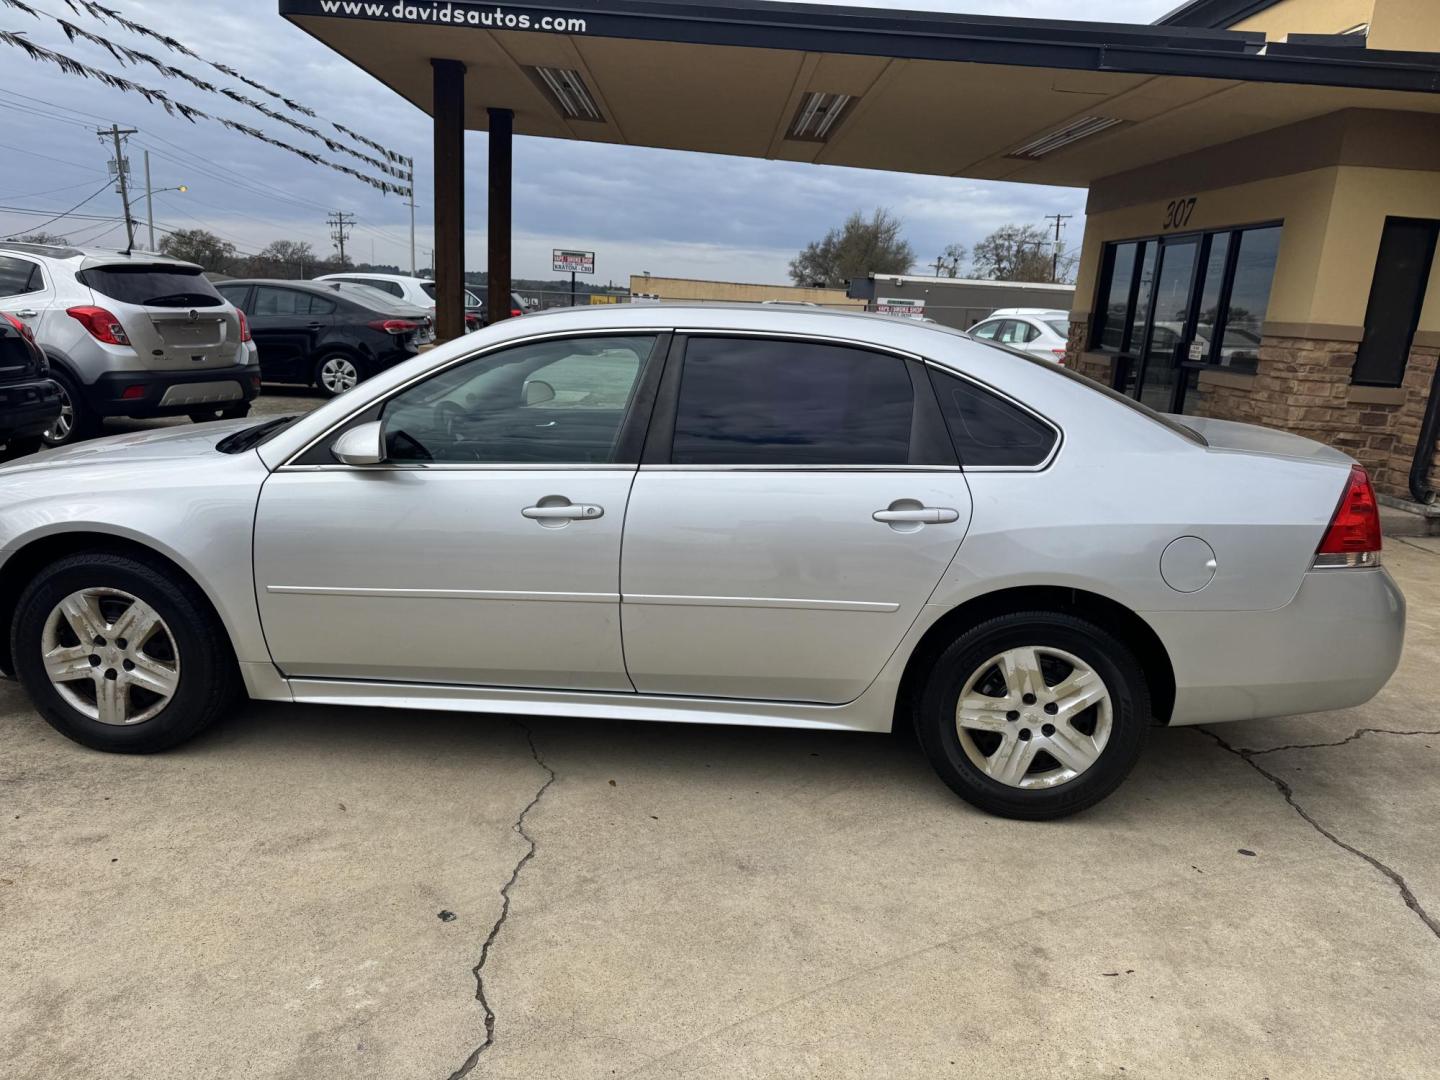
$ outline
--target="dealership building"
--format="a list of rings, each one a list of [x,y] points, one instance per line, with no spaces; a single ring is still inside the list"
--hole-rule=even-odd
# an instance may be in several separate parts
[[[1152,26],[1002,18],[739,0],[559,0],[550,4],[280,0],[281,14],[434,118],[437,277],[442,331],[455,336],[462,328],[465,131],[487,129],[489,284],[499,297],[509,293],[512,163],[525,146],[517,134],[967,178],[1088,188],[1088,219],[1071,316],[1071,365],[1162,410],[1270,424],[1326,441],[1360,458],[1391,499],[1430,501],[1440,434],[1440,271],[1435,268],[1440,215],[1440,0],[1191,0]]]

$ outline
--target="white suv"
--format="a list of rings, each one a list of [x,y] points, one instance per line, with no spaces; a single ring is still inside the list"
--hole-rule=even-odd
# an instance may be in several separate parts
[[[24,322],[49,360],[51,377],[61,386],[62,415],[44,434],[49,445],[63,445],[97,433],[104,416],[188,416],[197,421],[246,415],[260,387],[258,360],[243,316],[215,290],[198,266],[151,253],[116,253],[55,246],[0,242],[0,310]]]
[[[1062,310],[1031,308],[1005,308],[994,311],[985,319],[970,328],[968,332],[972,337],[998,342],[1063,365],[1068,342],[1069,328],[1069,313]]]

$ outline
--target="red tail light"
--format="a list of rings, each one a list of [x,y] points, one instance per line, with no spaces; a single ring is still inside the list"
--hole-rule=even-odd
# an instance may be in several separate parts
[[[516,308],[512,308],[510,311],[510,317],[519,317],[523,315],[523,310]]]
[[[129,338],[116,316],[105,309],[93,306],[80,306],[67,309],[67,314],[79,321],[95,339],[103,343],[119,345],[130,345]]]
[[[418,330],[422,324],[413,321],[397,319],[371,321],[368,325],[371,329],[397,335],[412,332]]]
[[[35,341],[33,332],[27,324],[18,318],[8,313],[0,312],[0,318],[4,318],[8,322],[25,338],[33,343]]]
[[[240,338],[241,343],[252,342],[252,337],[248,326],[248,322],[245,313],[237,308],[237,314],[239,322]]]
[[[1314,567],[1350,567],[1379,565],[1382,545],[1382,536],[1377,501],[1366,471],[1358,465],[1352,468],[1344,491],[1316,553]]]

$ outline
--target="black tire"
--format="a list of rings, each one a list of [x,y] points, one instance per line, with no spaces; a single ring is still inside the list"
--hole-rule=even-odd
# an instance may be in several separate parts
[[[89,748],[115,753],[152,753],[169,749],[195,736],[229,710],[240,691],[239,675],[225,631],[198,588],[159,561],[104,552],[84,552],[65,557],[39,571],[21,596],[10,629],[16,674],[43,716],[58,732]],[[118,589],[149,604],[165,623],[178,660],[179,680],[173,696],[156,715],[128,726],[106,724],[81,712],[60,694],[47,676],[42,656],[43,632],[51,612],[69,595],[88,588]]]
[[[333,389],[327,385],[324,376],[325,366],[332,361],[340,362],[350,366],[354,373],[356,386],[365,380],[366,374],[354,357],[346,353],[335,351],[324,354],[319,357],[314,366],[313,373],[313,383],[326,397],[335,397],[345,391]]]
[[[1143,670],[1132,651],[1107,630],[1086,620],[1066,614],[1034,611],[994,617],[959,636],[934,662],[920,695],[915,718],[918,738],[937,773],[956,794],[978,808],[1003,817],[1034,821],[1060,818],[1088,808],[1113,793],[1140,757],[1151,722],[1150,696]],[[1047,690],[1066,677],[1067,662],[1054,655],[1064,653],[1088,666],[1102,680],[1110,702],[1109,735],[1098,755],[1082,772],[1054,786],[1026,788],[994,779],[972,759],[957,727],[957,703],[970,679],[981,676],[973,693],[994,690],[998,673],[1000,690],[1008,694],[1010,687],[991,661],[1007,650],[1025,647],[1041,650]],[[1060,760],[1047,754],[1055,729],[1039,700],[999,714],[999,723],[1015,723],[1015,738],[1034,743],[1034,759],[1025,774],[1035,784],[1051,765],[1063,770]],[[1009,735],[1008,725],[1004,734],[968,733],[969,746],[988,764]],[[1100,705],[1076,716],[1074,729],[1092,737],[1098,730]]]
[[[62,410],[68,410],[68,428],[65,422],[65,414],[44,432],[43,439],[46,445],[52,447],[67,446],[99,434],[101,423],[100,418],[88,408],[77,383],[67,372],[58,367],[52,367],[48,376],[61,388]]]

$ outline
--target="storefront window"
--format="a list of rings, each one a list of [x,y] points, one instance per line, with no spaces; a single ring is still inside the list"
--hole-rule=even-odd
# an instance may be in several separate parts
[[[1215,231],[1197,236],[1153,238],[1107,245],[1095,308],[1100,314],[1093,332],[1091,347],[1102,352],[1134,354],[1150,336],[1152,352],[1158,337],[1164,336],[1171,350],[1180,345],[1184,363],[1212,365],[1245,371],[1254,371],[1278,255],[1281,225]],[[1159,250],[1198,242],[1201,246],[1194,273],[1169,282],[1170,291],[1183,286],[1186,297],[1166,296],[1166,311],[1152,316],[1156,290],[1155,273]]]

